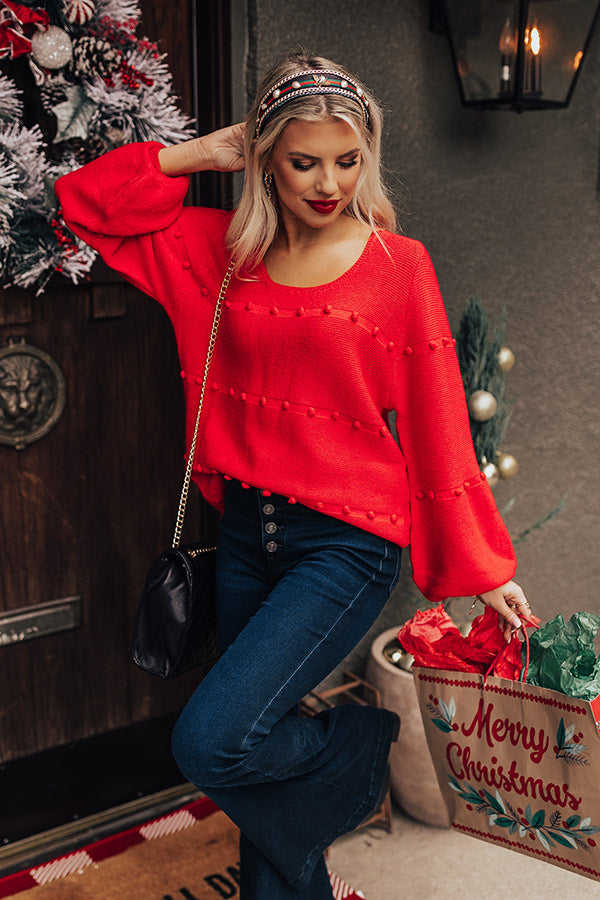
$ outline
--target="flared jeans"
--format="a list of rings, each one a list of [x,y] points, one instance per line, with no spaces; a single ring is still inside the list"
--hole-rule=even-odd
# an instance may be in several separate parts
[[[322,852],[338,837],[358,826],[375,808],[386,777],[387,757],[398,719],[387,710],[347,703],[309,718],[299,716],[299,702],[341,662],[365,634],[382,609],[399,575],[400,548],[380,537],[276,495],[267,495],[231,480],[228,485],[217,555],[217,600],[222,656],[193,694],[177,721],[173,736],[173,754],[183,774],[215,802],[241,829],[241,900],[331,900],[332,894]]]

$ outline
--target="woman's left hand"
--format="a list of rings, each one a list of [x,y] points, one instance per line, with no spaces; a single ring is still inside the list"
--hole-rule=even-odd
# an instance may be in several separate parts
[[[520,628],[522,624],[519,615],[529,618],[532,613],[530,606],[521,587],[514,580],[493,590],[478,595],[484,604],[496,610],[501,618],[500,626],[503,631],[506,642],[510,641],[513,631]]]

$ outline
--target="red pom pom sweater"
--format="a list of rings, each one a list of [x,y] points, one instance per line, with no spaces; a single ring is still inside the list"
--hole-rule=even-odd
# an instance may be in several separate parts
[[[233,478],[344,520],[404,546],[410,543],[414,582],[431,601],[484,592],[511,580],[516,565],[511,542],[474,455],[462,382],[451,333],[430,258],[420,242],[384,231],[371,235],[359,260],[337,280],[310,289],[274,284],[262,263],[248,280],[232,279],[226,299],[203,411],[193,477],[206,499],[219,509],[223,506],[224,478]],[[124,146],[59,179],[56,188],[65,221],[74,232],[99,251],[108,264],[163,305],[174,324],[186,394],[188,447],[193,429],[214,305],[230,258],[224,241],[231,214],[216,210],[183,206],[189,178],[163,176],[158,161],[159,144],[153,142]],[[397,411],[398,446],[388,428],[389,410]]]

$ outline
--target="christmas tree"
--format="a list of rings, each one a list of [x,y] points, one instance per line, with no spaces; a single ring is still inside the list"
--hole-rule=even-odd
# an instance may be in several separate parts
[[[88,273],[97,254],[62,227],[53,188],[56,178],[113,148],[132,141],[156,140],[168,145],[194,136],[191,120],[179,111],[165,57],[150,40],[136,34],[141,19],[138,0],[42,0],[18,2],[0,0],[0,262],[3,286],[33,287],[40,294],[56,271],[77,283]]]

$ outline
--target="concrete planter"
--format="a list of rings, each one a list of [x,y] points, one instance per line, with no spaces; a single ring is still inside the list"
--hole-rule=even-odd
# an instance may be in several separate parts
[[[381,705],[401,715],[401,726],[399,740],[392,747],[390,755],[391,779],[391,792],[394,799],[410,816],[429,825],[449,827],[450,822],[447,810],[442,798],[426,739],[412,674],[390,663],[383,654],[383,650],[397,635],[400,626],[384,631],[372,644],[366,672],[366,679],[381,692]]]

